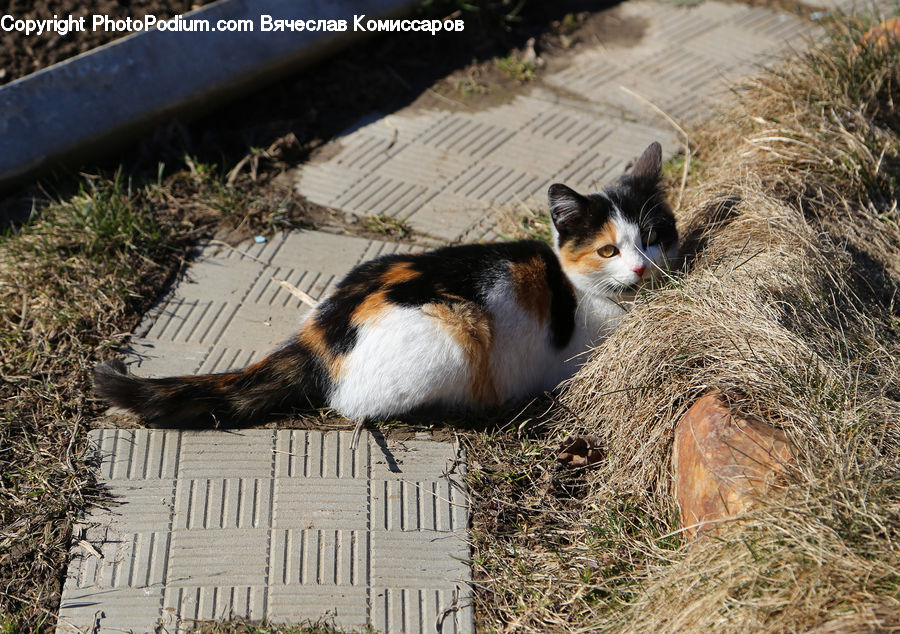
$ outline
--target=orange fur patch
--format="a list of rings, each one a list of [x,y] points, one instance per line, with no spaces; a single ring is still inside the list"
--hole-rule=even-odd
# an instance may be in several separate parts
[[[365,323],[371,323],[384,313],[390,306],[386,291],[383,289],[371,293],[357,306],[352,315],[350,321],[351,325],[355,326],[359,326]]]
[[[551,292],[546,279],[546,265],[540,257],[536,256],[523,263],[510,263],[509,269],[517,304],[536,319],[541,324],[545,324],[549,317],[549,309],[551,297]]]
[[[301,343],[311,350],[314,355],[319,358],[329,375],[332,381],[336,381],[342,373],[344,357],[333,352],[327,343],[323,330],[314,317],[305,321],[297,337]]]
[[[190,375],[178,378],[182,379],[184,384],[190,385],[196,388],[210,388],[220,392],[224,392],[228,391],[234,381],[236,373],[220,373],[218,374]],[[172,396],[181,390],[182,386],[174,382],[170,384],[159,384],[154,388],[157,392],[166,396]]]
[[[412,268],[412,264],[408,262],[399,262],[388,269],[382,274],[380,280],[383,285],[390,286],[411,280],[419,276],[421,274]]]
[[[605,224],[590,243],[579,245],[578,249],[572,248],[571,243],[567,243],[560,250],[560,257],[565,268],[581,273],[592,273],[604,267],[606,259],[598,255],[597,250],[606,245],[611,244],[616,245],[617,235],[614,224],[610,221]]]
[[[473,302],[455,302],[450,304],[426,304],[423,308],[423,313],[434,318],[440,327],[450,334],[462,348],[470,371],[469,384],[470,396],[475,403],[485,405],[496,404],[499,400],[491,366],[491,354],[493,335],[493,328],[490,316]]]
[[[381,274],[379,281],[381,285],[381,289],[369,293],[354,311],[351,317],[351,324],[356,327],[366,323],[370,323],[378,318],[392,305],[387,298],[387,290],[396,285],[416,278],[421,274],[412,268],[411,262],[400,262],[391,267]]]

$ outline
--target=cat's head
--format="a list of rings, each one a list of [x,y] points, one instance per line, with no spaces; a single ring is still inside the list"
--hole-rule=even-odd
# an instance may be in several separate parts
[[[678,237],[674,216],[660,189],[661,145],[655,141],[643,153],[629,172],[598,194],[582,195],[562,184],[552,184],[548,193],[555,245],[564,269],[576,286],[594,293],[613,295],[630,290],[659,274],[678,254]]]

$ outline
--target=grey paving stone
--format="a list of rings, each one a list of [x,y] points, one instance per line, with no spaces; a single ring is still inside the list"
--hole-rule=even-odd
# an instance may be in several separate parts
[[[138,588],[76,589],[71,589],[68,577],[66,594],[60,609],[57,632],[148,632],[147,623],[162,623],[163,588],[150,586]],[[174,625],[174,621],[169,620],[169,625]]]
[[[529,201],[533,206],[542,205],[547,185],[574,171],[572,166],[582,161],[586,147],[601,146],[610,135],[610,155],[603,158],[620,169],[633,155],[619,151],[624,130],[619,125],[573,108],[530,98],[518,98],[514,103],[477,113],[435,111],[424,114],[413,111],[391,115],[392,125],[402,131],[410,127],[422,132],[406,134],[407,142],[389,153],[373,148],[372,152],[381,152],[379,162],[370,159],[371,169],[366,175],[351,179],[349,172],[354,170],[360,156],[346,149],[327,161],[308,164],[298,171],[298,191],[314,202],[362,216],[385,214],[402,218],[419,231],[446,241],[490,237],[492,232],[478,229],[491,208]],[[569,179],[572,186],[591,189],[610,171],[600,164],[600,173],[596,164],[576,181]],[[672,131],[655,129],[649,134],[626,140],[631,149],[656,138],[671,141]],[[342,148],[359,147],[359,140],[344,138],[334,142]],[[344,188],[322,189],[321,182],[344,183]],[[362,127],[349,137],[369,134]]]
[[[621,90],[622,85],[639,94],[675,118],[692,119],[702,116],[708,104],[723,94],[730,82],[742,75],[752,72],[781,55],[790,47],[801,48],[803,38],[815,32],[815,27],[800,18],[761,7],[757,8],[709,1],[691,8],[646,1],[633,1],[622,5],[623,16],[643,20],[647,26],[643,40],[634,46],[622,45],[589,51],[578,56],[564,72],[547,80],[551,84],[577,93],[592,101],[606,102],[625,111],[641,112],[640,103],[631,95]]]
[[[864,13],[873,13],[887,17],[891,15],[892,9],[896,7],[895,3],[891,0],[800,0],[801,4],[828,13],[835,12],[839,15],[850,15]]]
[[[184,629],[194,620],[236,617],[302,621],[322,618],[347,628],[380,622],[393,632],[403,623],[421,625],[417,631],[433,632],[437,615],[448,609],[450,630],[472,631],[472,614],[465,607],[470,601],[466,501],[461,479],[465,471],[455,446],[419,438],[396,443],[366,434],[358,451],[349,451],[351,432],[304,430],[255,430],[205,431],[96,429],[89,434],[99,460],[98,474],[110,498],[92,511],[77,525],[57,630],[145,631],[162,624],[168,632]],[[309,308],[274,280],[286,280],[318,299],[352,266],[381,254],[409,250],[411,246],[315,232],[295,232],[233,248],[214,243],[202,248],[183,278],[146,316],[126,361],[144,376],[219,371],[243,365],[265,354],[295,332]],[[386,564],[405,553],[377,551],[400,546],[416,553],[415,581]],[[376,597],[388,593],[390,613]],[[403,533],[405,542],[390,541],[391,533]],[[408,597],[395,605],[393,597]]]
[[[469,632],[473,627],[469,581],[464,457],[453,443],[438,443],[423,437],[394,442],[368,435],[356,451],[349,451],[350,433],[295,430],[180,431],[135,429],[90,431],[110,499],[76,525],[72,556],[63,594],[58,631],[152,631],[160,624],[172,632],[188,628],[193,621],[234,617],[280,621],[326,620],[342,628],[374,627],[387,632]],[[435,624],[443,616],[443,630]]]
[[[669,154],[679,149],[674,129],[642,100],[620,89],[623,85],[678,118],[695,117],[707,100],[724,90],[732,70],[746,72],[748,66],[761,64],[783,49],[789,41],[813,31],[814,27],[792,16],[765,9],[709,1],[691,9],[648,1],[634,0],[621,6],[624,16],[642,19],[647,25],[645,37],[631,45],[600,47],[577,54],[566,69],[544,76],[544,86],[507,104],[479,112],[403,109],[386,119],[359,126],[336,139],[329,159],[301,166],[297,175],[297,190],[314,202],[360,215],[385,214],[403,218],[418,230],[448,241],[494,237],[486,217],[492,208],[520,204],[542,205],[547,184],[560,180],[585,190],[595,189],[622,171],[630,160],[651,140],[661,140]],[[577,104],[563,95],[579,95],[585,102]]]
[[[363,216],[384,214],[405,219],[414,229],[447,241],[494,239],[492,209],[524,203],[541,207],[547,185],[558,180],[584,190],[594,190],[618,174],[652,140],[661,140],[668,156],[680,148],[676,132],[646,101],[679,120],[703,117],[712,101],[724,94],[732,80],[755,71],[791,49],[803,49],[808,38],[822,32],[814,23],[771,9],[709,0],[691,8],[649,0],[630,0],[619,7],[621,17],[639,20],[646,28],[640,41],[586,49],[573,57],[566,68],[544,75],[542,85],[504,105],[477,112],[406,108],[382,120],[368,121],[336,139],[329,159],[300,166],[296,178],[298,191],[316,203]]]

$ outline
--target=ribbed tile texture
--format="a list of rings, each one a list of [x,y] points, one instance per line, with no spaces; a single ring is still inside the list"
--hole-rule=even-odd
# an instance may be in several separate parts
[[[99,460],[99,472],[111,496],[76,527],[73,553],[60,610],[59,632],[88,630],[98,623],[101,631],[153,631],[159,624],[171,631],[188,628],[193,621],[231,617],[296,622],[323,618],[341,628],[373,627],[386,632],[468,632],[472,627],[466,496],[462,483],[464,459],[455,445],[419,438],[394,442],[368,434],[357,451],[349,451],[350,433],[292,430],[177,431],[109,429],[89,433]]]
[[[245,366],[275,349],[297,331],[309,308],[278,281],[285,281],[318,300],[355,265],[383,254],[408,251],[410,246],[321,232],[299,231],[278,234],[264,243],[246,242],[235,248],[216,243],[201,249],[182,281],[146,315],[131,343],[132,354],[126,361],[136,374],[151,376],[221,372]]]

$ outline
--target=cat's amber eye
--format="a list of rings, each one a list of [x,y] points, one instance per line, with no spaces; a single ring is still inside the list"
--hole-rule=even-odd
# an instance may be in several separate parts
[[[619,249],[614,245],[608,244],[598,249],[598,253],[601,257],[606,258],[611,258],[619,253]]]
[[[656,244],[659,242],[659,238],[655,229],[650,229],[646,235],[644,242],[646,246],[651,246]]]

